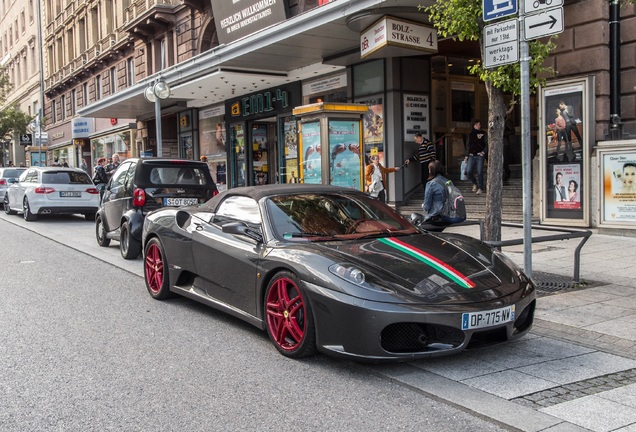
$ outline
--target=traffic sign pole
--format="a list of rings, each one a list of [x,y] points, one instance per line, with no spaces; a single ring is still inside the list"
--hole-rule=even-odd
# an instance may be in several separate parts
[[[531,165],[531,147],[530,124],[530,99],[529,94],[530,90],[529,79],[529,48],[525,32],[525,6],[523,1],[520,7],[520,26],[521,31],[520,50],[520,61],[521,107],[521,129],[522,151],[522,184],[523,206],[523,227],[524,261],[524,271],[528,277],[532,278],[532,232],[531,228],[532,218]]]

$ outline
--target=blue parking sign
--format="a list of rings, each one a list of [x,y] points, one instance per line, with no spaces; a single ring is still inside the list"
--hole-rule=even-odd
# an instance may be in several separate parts
[[[483,0],[483,20],[486,22],[491,20],[516,14],[518,11],[518,5],[517,0]]]

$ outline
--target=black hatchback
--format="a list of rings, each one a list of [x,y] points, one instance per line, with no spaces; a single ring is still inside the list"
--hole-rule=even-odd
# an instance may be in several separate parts
[[[145,216],[151,211],[163,207],[202,204],[219,193],[210,174],[208,166],[203,162],[176,159],[142,158],[130,158],[121,163],[106,186],[101,204],[96,217],[96,238],[100,246],[109,246],[111,240],[119,241],[121,254],[126,259],[135,259],[140,255],[142,232]]]

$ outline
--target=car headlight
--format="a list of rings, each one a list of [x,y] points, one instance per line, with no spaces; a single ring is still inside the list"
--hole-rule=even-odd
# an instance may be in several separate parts
[[[346,281],[357,285],[361,285],[365,283],[365,274],[361,270],[357,268],[352,266],[348,266],[340,264],[334,264],[329,267],[330,272]]]

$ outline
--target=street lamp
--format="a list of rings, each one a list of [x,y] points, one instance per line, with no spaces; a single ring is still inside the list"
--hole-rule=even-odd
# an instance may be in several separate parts
[[[157,157],[162,157],[162,143],[161,120],[161,107],[160,100],[164,100],[168,98],[170,94],[170,88],[167,83],[160,78],[144,90],[144,95],[147,101],[155,104],[156,128],[157,152]]]

